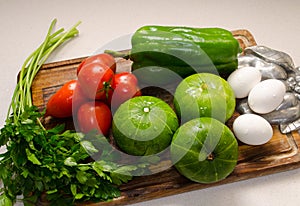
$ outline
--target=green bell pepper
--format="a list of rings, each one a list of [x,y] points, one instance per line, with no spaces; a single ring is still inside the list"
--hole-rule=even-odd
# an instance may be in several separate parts
[[[142,82],[150,84],[168,84],[174,81],[174,77],[179,80],[195,73],[204,72],[208,72],[222,75],[228,75],[237,68],[238,64],[237,58],[240,48],[238,41],[233,36],[231,32],[221,28],[200,28],[161,26],[143,26],[134,33],[131,39],[132,48],[129,57],[133,62],[132,68],[133,72],[140,70],[137,75]]]

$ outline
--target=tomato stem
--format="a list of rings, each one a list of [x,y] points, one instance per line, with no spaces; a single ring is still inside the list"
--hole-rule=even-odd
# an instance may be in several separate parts
[[[108,99],[109,97],[109,91],[111,90],[115,90],[113,89],[111,83],[112,85],[112,78],[110,78],[109,81],[105,81],[101,84],[103,84],[103,88],[97,91],[97,93],[105,92],[105,98]]]

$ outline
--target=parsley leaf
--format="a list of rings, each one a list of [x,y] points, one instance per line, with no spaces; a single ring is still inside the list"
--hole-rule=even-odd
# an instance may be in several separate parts
[[[88,200],[99,201],[107,201],[119,196],[120,192],[117,186],[132,179],[131,172],[142,169],[136,166],[122,165],[108,161],[104,158],[98,161],[89,161],[89,156],[88,151],[98,152],[98,151],[92,142],[88,141],[89,137],[71,130],[63,131],[62,124],[50,130],[45,130],[41,127],[36,127],[37,123],[35,119],[41,115],[36,116],[38,109],[30,107],[24,111],[28,114],[21,117],[18,124],[6,124],[1,131],[0,140],[7,139],[7,152],[3,154],[0,163],[0,176],[4,184],[5,195],[15,202],[17,195],[23,194],[25,201],[36,199],[46,192],[48,200],[54,205],[61,201],[65,202],[70,205],[76,200],[84,201]],[[27,130],[35,129],[30,138],[26,137]],[[24,133],[24,121],[27,128]],[[93,137],[100,139],[106,137]]]
[[[45,129],[41,122],[43,114],[39,109],[32,104],[31,87],[34,78],[37,73],[50,54],[62,43],[78,34],[77,26],[80,22],[66,32],[62,29],[52,33],[56,19],[51,24],[45,39],[43,43],[26,59],[19,74],[19,80],[15,89],[4,127],[0,131],[0,146],[6,146],[6,151],[0,155],[0,178],[3,183],[3,188],[0,189],[0,205],[13,205],[19,195],[23,195],[23,201],[25,206],[36,205],[40,198],[49,200],[50,205],[72,205],[77,201],[107,201],[120,196],[120,192],[117,186],[133,178],[129,175],[134,171],[140,171],[144,169],[144,165],[140,167],[120,165],[109,161],[119,157],[109,148],[107,148],[105,137],[94,134],[88,134],[86,135],[69,130],[65,130],[64,124],[58,125],[51,129]],[[91,157],[94,154],[107,156],[99,161],[93,161]],[[106,145],[103,150],[99,153],[99,144],[94,144],[100,140],[100,144]]]

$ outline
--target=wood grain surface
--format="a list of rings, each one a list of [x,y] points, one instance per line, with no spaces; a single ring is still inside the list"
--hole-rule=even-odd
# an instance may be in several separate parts
[[[171,166],[171,162],[167,160],[152,168],[154,171],[162,167],[167,168],[165,171],[142,177],[136,177],[128,183],[120,186],[121,193],[121,197],[117,198],[110,202],[88,203],[80,204],[83,205],[97,206],[104,205],[125,205],[153,199],[200,189],[206,188],[247,179],[289,170],[300,167],[300,154],[299,150],[300,140],[299,132],[295,132],[285,135],[280,133],[277,125],[273,126],[274,133],[273,137],[268,143],[258,146],[251,146],[239,143],[239,154],[238,163],[232,173],[225,179],[216,183],[210,184],[201,184],[192,182],[179,174],[174,167]],[[78,65],[85,57],[51,63],[44,65],[35,78],[32,88],[33,103],[41,109],[45,108],[47,102],[51,95],[55,93],[62,85],[68,81],[76,78],[76,70]],[[246,47],[256,45],[253,35],[247,30],[236,30],[231,32],[239,42],[243,49]],[[173,96],[165,92],[150,88],[143,90],[144,94],[156,96],[163,99],[171,105]],[[117,69],[125,70],[130,69],[130,62],[121,58],[117,58]],[[59,120],[51,119],[45,123],[48,127],[58,122],[67,122],[70,128],[72,126],[72,119],[67,119]],[[226,124],[231,128],[233,120],[240,114],[235,113],[231,119]],[[39,205],[47,205],[47,201],[41,200]]]

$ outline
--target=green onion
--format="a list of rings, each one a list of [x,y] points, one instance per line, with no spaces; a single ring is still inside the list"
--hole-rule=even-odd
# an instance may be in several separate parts
[[[52,33],[55,25],[57,21],[55,18],[51,23],[44,41],[25,61],[20,71],[17,85],[14,91],[12,100],[8,110],[7,117],[8,119],[12,112],[14,119],[14,123],[17,123],[19,119],[21,114],[24,112],[26,107],[30,107],[33,105],[32,102],[31,87],[35,76],[47,59],[52,52],[60,45],[78,34],[77,26],[81,23],[80,21],[77,23],[67,31],[65,33],[63,28],[56,31],[56,32]]]

